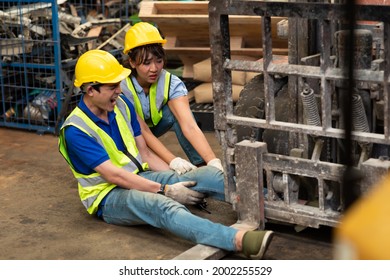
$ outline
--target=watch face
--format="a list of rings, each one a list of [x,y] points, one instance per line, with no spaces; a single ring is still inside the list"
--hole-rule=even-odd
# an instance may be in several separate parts
[[[165,195],[165,190],[166,184],[161,184],[160,189],[157,193],[160,194]]]

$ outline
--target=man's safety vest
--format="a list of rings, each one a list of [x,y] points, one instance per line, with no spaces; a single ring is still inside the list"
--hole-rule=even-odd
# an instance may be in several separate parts
[[[116,119],[123,142],[127,145],[127,151],[119,151],[114,141],[104,130],[100,128],[78,107],[75,108],[65,121],[61,128],[59,138],[59,148],[60,152],[68,163],[75,177],[78,181],[78,189],[80,198],[83,204],[89,213],[93,214],[97,212],[99,204],[102,200],[116,185],[107,182],[99,173],[83,174],[76,171],[68,155],[64,133],[66,127],[71,125],[76,127],[89,136],[95,139],[107,152],[112,163],[118,167],[122,168],[128,171],[136,174],[140,171],[135,163],[124,153],[130,153],[140,164],[142,161],[134,139],[131,124],[130,110],[124,100],[118,97],[117,104],[114,109]],[[148,169],[148,164],[143,162],[142,169]]]
[[[149,127],[153,127],[158,124],[162,117],[162,107],[167,103],[169,96],[169,92],[171,77],[170,73],[163,69],[159,77],[157,82],[152,84],[148,93],[150,108],[150,119],[145,120],[144,114],[142,109],[142,105],[136,91],[133,83],[130,77],[126,77],[127,88],[129,89],[132,96],[129,98],[133,103],[137,113],[148,125]]]

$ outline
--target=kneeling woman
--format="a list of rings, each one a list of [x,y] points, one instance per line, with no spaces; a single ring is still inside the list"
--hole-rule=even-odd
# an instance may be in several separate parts
[[[188,92],[183,82],[176,76],[165,70],[166,56],[162,45],[167,42],[161,36],[157,28],[150,24],[145,22],[140,22],[131,27],[126,34],[124,51],[129,57],[127,62],[132,71],[129,77],[121,82],[121,88],[124,95],[133,103],[138,115],[147,123],[148,127],[154,136],[158,137],[164,134],[172,128],[175,132],[181,146],[189,159],[193,165],[198,166],[206,164],[217,168],[223,172],[223,168],[220,160],[216,156],[203,133],[198,126],[191,111],[187,96]],[[164,159],[164,155],[159,154],[158,148],[154,148],[153,137],[149,142],[146,136],[147,145]],[[176,163],[171,161],[170,166]]]

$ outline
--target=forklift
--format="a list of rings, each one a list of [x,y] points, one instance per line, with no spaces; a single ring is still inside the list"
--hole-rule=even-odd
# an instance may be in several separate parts
[[[390,29],[390,6],[359,4],[350,1],[337,3],[319,2],[293,2],[218,0],[210,0],[209,5],[209,22],[213,91],[214,127],[222,149],[225,174],[225,196],[239,216],[235,227],[251,229],[264,229],[267,223],[277,222],[298,226],[314,228],[325,226],[336,228],[340,227],[345,214],[356,201],[368,194],[377,183],[388,174],[390,166],[390,101],[389,97],[390,59],[389,41]],[[230,16],[257,16],[261,26],[262,57],[255,61],[231,59],[229,21]],[[234,104],[232,96],[232,71],[257,72],[256,76],[244,86],[238,101]],[[273,17],[284,17],[283,25],[277,26],[277,34],[288,37],[288,55],[283,57],[273,54],[274,27],[271,23]],[[219,257],[213,250],[208,256]]]

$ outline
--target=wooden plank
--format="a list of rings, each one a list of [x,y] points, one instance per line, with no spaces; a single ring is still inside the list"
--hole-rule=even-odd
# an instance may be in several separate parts
[[[139,16],[144,15],[144,11],[148,15],[155,15],[178,14],[196,14],[203,15],[208,14],[208,1],[198,2],[193,2],[179,3],[176,1],[164,1],[163,3],[159,3],[154,1],[142,1],[141,4],[143,12],[140,8]]]
[[[183,38],[191,42],[203,44],[198,39],[200,38],[209,42],[209,28],[208,1],[196,2],[186,2],[166,1],[162,2],[144,1],[140,3],[139,17],[144,21],[152,22],[158,25],[164,36],[173,36],[183,40]],[[233,36],[243,37],[246,43],[255,47],[261,47],[261,17],[257,16],[233,16],[229,16],[230,28],[230,35]],[[285,18],[273,17],[272,20],[273,37],[275,48],[280,44],[287,49],[287,39],[277,39],[277,23]]]
[[[244,45],[244,40],[242,36],[232,36],[230,39],[230,45],[232,49],[242,48]]]
[[[209,46],[209,28],[208,5],[208,1],[196,2],[186,2],[166,1],[162,2],[146,1],[142,1],[140,5],[139,17],[144,21],[155,23],[162,32],[164,36],[177,37],[180,41],[182,46]],[[230,32],[231,36],[243,37],[246,47],[262,47],[261,36],[261,17],[257,16],[229,16]],[[286,18],[278,17],[271,18],[272,30],[273,46],[277,48],[287,48],[287,38],[277,38],[277,23]]]
[[[215,260],[220,259],[230,253],[221,249],[209,246],[198,244],[190,249],[175,257],[174,260]],[[245,231],[253,230],[257,229],[257,225],[252,223],[248,223],[245,221],[240,221],[230,226],[240,230],[247,230]]]
[[[177,260],[215,260],[223,258],[228,252],[225,251],[214,247],[202,245],[196,245],[179,255],[172,259]]]
[[[194,57],[198,52],[199,56],[209,55],[206,57],[209,57],[210,53],[210,48],[208,47],[164,47],[165,51],[170,54],[184,55],[187,54],[193,53]],[[241,55],[252,56],[256,58],[258,58],[262,56],[263,52],[262,48],[233,48],[235,49],[231,49],[231,54],[234,55]],[[273,48],[273,54],[276,55],[287,55],[287,51],[288,50],[284,49],[275,48],[274,50]]]
[[[97,27],[92,27],[88,32],[87,37],[98,37],[100,34],[102,30],[103,26],[95,26]],[[88,45],[88,49],[91,50],[96,48],[96,41],[91,41],[86,45]]]
[[[185,78],[193,78],[193,64],[197,63],[210,57],[210,47],[200,47],[196,48],[186,47],[164,47],[164,48],[167,54],[172,58],[176,57],[182,61],[183,65],[183,72],[182,76]],[[239,55],[248,56],[256,58],[262,57],[263,53],[262,48],[239,48],[235,49],[231,49],[231,55]],[[274,49],[273,51],[275,55],[287,55],[287,49]]]
[[[128,23],[124,26],[108,39],[96,48],[98,49],[102,49],[105,45],[109,44],[113,44],[114,45],[119,44],[116,40],[115,43],[112,43],[115,39],[118,36],[123,32],[127,32],[130,27],[131,27],[130,23]]]
[[[188,78],[192,78],[193,72],[192,68],[193,64],[202,61],[210,56],[209,20],[208,9],[208,1],[179,2],[175,1],[165,1],[161,2],[151,1],[142,1],[140,4],[139,16],[142,20],[156,24],[162,34],[167,40],[164,48],[171,59],[180,59],[184,66],[183,73],[183,77]],[[231,53],[235,55],[244,55],[261,59],[262,55],[261,16],[239,16],[229,15],[229,30],[231,38]],[[276,24],[286,18],[278,17],[271,18],[272,36],[272,43],[275,54],[282,55],[286,55],[288,46],[287,38],[278,38],[277,33],[278,29]]]
[[[165,36],[165,38],[167,41],[164,46],[164,49],[170,49],[174,48],[179,45],[179,43],[176,36]]]

